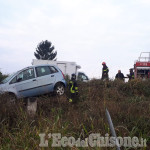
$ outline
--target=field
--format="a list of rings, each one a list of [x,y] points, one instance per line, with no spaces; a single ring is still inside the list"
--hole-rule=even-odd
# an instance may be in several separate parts
[[[21,99],[16,105],[8,103],[9,95],[4,95],[0,97],[0,149],[5,150],[21,150],[56,149],[65,149],[80,150],[84,149],[107,150],[115,150],[116,148],[87,147],[85,148],[79,147],[51,148],[52,138],[48,139],[48,144],[49,148],[43,148],[39,147],[40,142],[40,138],[39,134],[44,132],[47,136],[50,133],[59,133],[63,136],[85,139],[92,133],[100,133],[103,137],[108,132],[111,136],[110,130],[107,119],[105,113],[106,108],[109,110],[115,129],[117,136],[126,137],[128,136],[133,137],[143,138],[147,140],[147,148],[120,148],[126,150],[132,149],[149,150],[150,148],[150,86],[150,81],[146,81],[134,80],[130,82],[126,83],[119,81],[113,81],[103,82],[100,80],[93,80],[88,83],[79,83],[79,93],[78,102],[75,104],[69,104],[68,99],[69,95],[67,90],[66,95],[61,97],[51,96],[45,96],[36,98],[38,104],[37,111],[35,116],[30,116],[26,111],[26,107]]]

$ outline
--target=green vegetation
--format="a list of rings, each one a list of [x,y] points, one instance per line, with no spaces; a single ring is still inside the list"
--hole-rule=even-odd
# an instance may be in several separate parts
[[[9,149],[13,150],[34,149],[32,150],[41,149],[45,149],[39,147],[40,141],[39,133],[60,133],[64,136],[79,138],[85,139],[87,137],[92,133],[99,133],[104,136],[106,133],[110,133],[110,131],[105,114],[105,109],[106,107],[109,111],[114,124],[116,132],[118,136],[132,136],[142,137],[147,139],[147,144],[150,145],[150,81],[146,81],[134,80],[130,82],[126,83],[119,81],[115,81],[103,82],[100,80],[93,80],[88,83],[80,83],[79,86],[80,91],[79,100],[78,104],[70,104],[67,100],[68,92],[66,92],[66,95],[61,97],[52,96],[48,96],[42,97],[37,98],[38,104],[38,108],[37,113],[34,117],[29,117],[26,112],[26,108],[21,101],[16,104],[18,105],[10,104],[7,100],[9,96],[1,96],[0,99],[0,149]],[[114,150],[117,148],[89,148],[91,147],[85,149],[106,150]],[[55,149],[64,149],[81,150],[85,148],[71,148],[52,148]],[[51,141],[49,138],[49,149],[51,149]],[[146,148],[139,148],[139,150],[146,150]],[[149,150],[150,148],[147,147],[147,150]]]
[[[0,82],[8,76],[9,75],[5,75],[0,72]]]

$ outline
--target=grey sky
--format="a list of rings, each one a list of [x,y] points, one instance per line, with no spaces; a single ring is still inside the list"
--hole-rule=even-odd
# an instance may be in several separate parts
[[[134,62],[138,57],[141,51],[149,51],[150,47],[150,1],[148,0],[31,0],[0,0],[0,67],[4,73],[11,73],[27,66],[31,65],[31,60],[35,58],[33,54],[39,42],[43,40],[47,40],[51,41],[58,53],[57,60],[64,61],[74,61],[81,66],[83,71],[90,77],[100,77],[101,75],[102,62],[105,61],[110,69],[110,77],[114,77],[118,69],[121,69],[124,74],[128,73],[129,68],[133,67]]]

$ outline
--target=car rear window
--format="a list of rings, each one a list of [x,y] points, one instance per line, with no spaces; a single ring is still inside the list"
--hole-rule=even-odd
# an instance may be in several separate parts
[[[51,66],[50,65],[50,69],[51,73],[57,73],[58,71],[55,67]]]
[[[39,66],[41,67],[36,67],[37,78],[38,77],[39,77],[51,74],[50,68],[47,66]]]

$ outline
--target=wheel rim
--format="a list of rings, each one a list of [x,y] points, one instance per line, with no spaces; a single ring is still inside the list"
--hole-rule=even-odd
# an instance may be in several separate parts
[[[56,93],[59,95],[63,95],[64,93],[64,87],[62,86],[58,86],[56,90]]]

